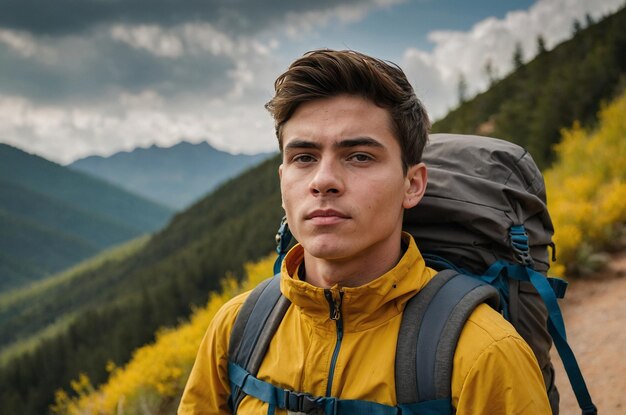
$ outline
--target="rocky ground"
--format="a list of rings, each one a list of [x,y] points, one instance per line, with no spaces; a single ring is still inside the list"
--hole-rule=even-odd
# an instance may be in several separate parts
[[[568,340],[577,358],[591,394],[600,414],[626,414],[626,251],[614,256],[608,267],[603,271],[584,278],[571,279],[566,297],[561,303],[567,330]],[[553,352],[557,374],[557,384],[561,393],[561,415],[581,414],[558,356]]]

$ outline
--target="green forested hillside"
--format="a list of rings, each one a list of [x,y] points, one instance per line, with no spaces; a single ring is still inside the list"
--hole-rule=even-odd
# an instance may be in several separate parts
[[[145,236],[110,249],[75,266],[63,272],[24,287],[8,291],[0,294],[0,349],[3,355],[8,346],[13,346],[22,341],[36,335],[48,326],[66,318],[69,314],[73,314],[87,307],[93,306],[99,299],[99,295],[105,292],[109,284],[105,277],[108,269],[128,257],[134,254],[146,244],[149,238]],[[103,277],[97,278],[96,270],[101,272]]]
[[[110,246],[132,238],[142,229],[103,217],[72,205],[21,186],[0,180],[0,210],[4,211],[30,221],[55,228],[64,232],[75,235],[89,241],[99,248]]]
[[[559,141],[561,128],[571,126],[576,119],[586,126],[594,126],[601,103],[610,101],[621,92],[626,84],[626,7],[618,12],[579,32],[570,40],[559,45],[549,52],[540,53],[528,64],[523,66],[507,77],[491,86],[489,90],[468,101],[433,125],[433,132],[475,133],[503,138],[521,145],[529,150],[540,167],[547,167],[553,159],[553,146]]]
[[[0,239],[0,292],[32,281],[45,276],[52,271],[60,270],[70,265],[97,253],[97,247],[88,241],[75,236],[42,226],[35,222],[12,216],[0,210],[0,228],[2,232]]]
[[[140,234],[138,230],[85,211],[53,198],[14,184],[0,180],[0,227],[2,231],[0,238],[0,292],[10,288],[19,286],[57,272],[93,255],[104,248],[133,238]]]
[[[244,262],[266,256],[274,247],[274,235],[282,214],[277,176],[278,157],[273,159],[223,185],[211,195],[175,217],[166,229],[155,235],[137,253],[116,261],[108,261],[96,268],[89,268],[77,274],[69,281],[40,290],[35,296],[27,295],[3,309],[0,297],[0,334],[11,339],[5,346],[34,334],[20,329],[23,325],[36,329],[81,310],[64,329],[46,337],[38,347],[8,361],[0,370],[0,400],[8,413],[33,414],[43,413],[50,403],[57,388],[64,387],[82,371],[97,383],[106,379],[105,364],[110,360],[118,364],[127,361],[135,348],[151,340],[157,327],[176,324],[180,319],[188,316],[192,306],[206,303],[209,291],[219,288],[219,279],[229,272],[240,277]],[[33,303],[38,305],[33,312],[29,312]]]
[[[164,225],[173,212],[168,209],[104,182],[1,143],[0,145],[0,291],[16,287],[53,274],[95,254],[105,248],[158,229]]]

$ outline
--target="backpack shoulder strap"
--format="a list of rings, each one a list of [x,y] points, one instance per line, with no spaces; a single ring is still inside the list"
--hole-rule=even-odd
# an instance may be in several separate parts
[[[493,287],[475,278],[448,269],[438,273],[424,288],[407,303],[403,314],[396,352],[395,372],[397,400],[399,404],[428,401],[450,400],[453,357],[461,331],[468,317],[479,304],[486,302],[497,310],[499,303],[499,294]]]
[[[288,308],[291,304],[282,294],[280,290],[280,275],[276,274],[275,276],[266,280],[253,289],[243,305],[235,321],[231,334],[229,345],[229,361],[238,365],[252,375],[256,376],[270,343]],[[231,403],[234,414],[245,394],[239,390],[231,390]]]

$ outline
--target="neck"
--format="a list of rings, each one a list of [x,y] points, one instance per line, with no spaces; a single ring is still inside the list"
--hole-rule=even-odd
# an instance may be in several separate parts
[[[392,269],[399,261],[402,255],[401,240],[399,237],[382,249],[375,247],[362,252],[358,256],[347,259],[333,259],[317,258],[304,251],[304,257],[306,276],[306,281],[312,285],[323,288],[329,288],[336,285],[347,287],[357,287],[369,283]]]

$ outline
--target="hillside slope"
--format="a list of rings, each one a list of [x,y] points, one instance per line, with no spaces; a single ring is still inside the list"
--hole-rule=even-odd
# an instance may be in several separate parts
[[[95,304],[95,294],[101,292],[103,288],[93,276],[93,270],[105,268],[134,254],[144,246],[149,239],[147,235],[106,250],[62,272],[23,287],[0,294],[0,367],[13,356],[17,356],[25,350],[32,350],[42,337],[49,338],[50,334],[57,333],[85,309]],[[74,286],[81,287],[81,296],[72,295]]]
[[[514,142],[528,149],[539,166],[546,168],[553,160],[552,146],[559,141],[561,128],[570,126],[577,120],[587,127],[593,127],[597,119],[596,115],[603,102],[608,102],[617,96],[626,84],[626,7],[616,13],[582,30],[571,39],[559,45],[550,51],[541,53],[530,62],[493,85],[485,92],[464,103],[433,125],[433,132],[446,132],[467,133],[493,136]]]
[[[98,179],[68,169],[57,164],[7,145],[0,143],[0,220],[2,227],[0,234],[0,290],[14,288],[52,274],[91,256],[103,249],[163,227],[172,214],[170,210]]]
[[[0,239],[0,292],[27,284],[69,266],[95,254],[99,250],[96,246],[88,241],[79,237],[42,226],[32,221],[21,219],[0,210],[0,228],[2,232]]]

